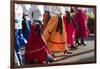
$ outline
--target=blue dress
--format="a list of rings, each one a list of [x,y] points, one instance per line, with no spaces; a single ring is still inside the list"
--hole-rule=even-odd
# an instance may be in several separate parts
[[[25,44],[25,38],[24,38],[22,33],[22,29],[16,29],[15,32],[15,46],[19,47],[20,48],[26,47],[25,46],[26,42]]]
[[[25,41],[24,43],[22,36],[21,38],[20,33],[21,30],[15,30],[15,36],[14,41],[15,39],[14,44],[14,46],[16,54],[18,59],[17,62],[21,63],[19,64],[22,65],[23,63],[23,57],[22,57],[20,48],[25,45]]]

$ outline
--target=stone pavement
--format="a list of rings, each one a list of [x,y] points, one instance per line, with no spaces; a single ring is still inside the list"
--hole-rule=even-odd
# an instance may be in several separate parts
[[[82,45],[77,47],[79,48],[76,50],[72,50],[72,54],[68,55],[70,54],[65,54],[65,55],[62,53],[57,53],[55,54],[55,58],[58,60],[48,64],[57,64],[62,63],[66,64],[73,63],[84,63],[95,62],[95,44],[94,35],[90,35],[86,40],[87,46],[82,46]],[[24,53],[24,50],[21,52]],[[16,61],[15,62],[16,64]]]
[[[65,63],[85,63],[89,62],[87,63],[91,62],[95,62],[95,44],[94,35],[90,35],[86,40],[87,46],[82,46],[82,45],[77,47],[79,48],[76,50],[72,50],[72,54],[68,55],[70,54],[65,54],[65,55],[62,53],[56,53],[55,56],[57,57],[54,57],[58,60],[49,64]]]

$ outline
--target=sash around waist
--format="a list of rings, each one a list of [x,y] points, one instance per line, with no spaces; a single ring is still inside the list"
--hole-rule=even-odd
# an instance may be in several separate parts
[[[56,41],[48,40],[52,43],[57,44],[65,44],[65,42],[54,42]]]

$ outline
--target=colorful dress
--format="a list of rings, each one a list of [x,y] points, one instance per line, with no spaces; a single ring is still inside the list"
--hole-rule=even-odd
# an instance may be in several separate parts
[[[74,18],[76,22],[78,25],[78,29],[75,30],[75,37],[78,38],[83,38],[88,36],[89,34],[88,26],[87,25],[88,21],[88,17],[87,16],[82,10],[78,10],[78,11],[74,16]]]
[[[57,22],[59,21],[59,17],[55,15],[51,17],[51,19],[49,20],[49,22],[48,22],[47,26],[44,32],[44,38],[45,38],[45,40],[46,40],[47,44],[48,47],[51,52],[64,52],[66,48],[66,42],[65,42],[66,41],[65,38],[67,37],[65,35],[66,35],[66,32],[65,33],[64,24],[62,23],[62,21],[60,23]],[[60,29],[61,31],[60,31],[59,30],[57,31],[57,29],[62,28],[62,29]],[[58,24],[60,25],[58,26]],[[58,27],[57,26],[58,26]],[[62,32],[61,32],[62,31]]]
[[[47,54],[48,53],[50,53],[48,49],[41,36],[42,35],[38,35],[36,31],[36,28],[33,24],[30,28],[29,39],[28,37],[28,42],[25,49],[25,62],[28,63],[32,62],[33,64],[36,60],[38,63],[42,63],[46,60]]]
[[[72,20],[71,21],[70,23],[67,23],[67,16],[63,16],[63,20],[64,24],[67,34],[67,39],[66,37],[67,41],[67,44],[74,45],[74,40],[75,28],[74,24]]]

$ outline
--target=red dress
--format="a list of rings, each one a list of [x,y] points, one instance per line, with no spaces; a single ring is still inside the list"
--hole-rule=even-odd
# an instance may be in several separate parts
[[[38,36],[35,31],[36,29],[34,25],[32,25],[30,29],[29,38],[28,37],[28,42],[25,49],[25,62],[35,62],[33,61],[38,60],[39,63],[43,63],[43,60],[44,62],[47,56],[47,52],[50,53],[42,38],[39,34]]]
[[[87,25],[88,21],[88,17],[87,16],[82,10],[78,10],[78,11],[74,16],[74,18],[78,25],[78,29],[75,30],[75,34],[76,38],[80,38],[87,37],[89,34],[88,26]]]
[[[74,43],[74,39],[73,41],[74,37],[74,34],[75,30],[74,25],[72,21],[69,23],[67,23],[67,16],[63,16],[63,20],[67,34],[67,44],[73,45]]]

